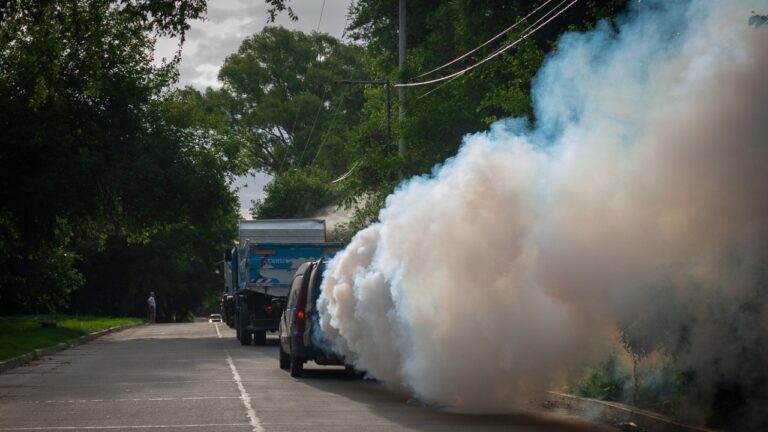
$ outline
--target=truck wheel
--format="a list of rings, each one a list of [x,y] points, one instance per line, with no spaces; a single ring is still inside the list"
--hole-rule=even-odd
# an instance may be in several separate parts
[[[252,333],[249,331],[241,330],[240,333],[240,341],[241,345],[250,345],[251,343],[252,337]]]
[[[286,353],[284,351],[280,345],[279,352],[279,365],[280,369],[287,370],[290,368],[290,356]]]
[[[253,332],[254,340],[254,344],[257,345],[265,345],[266,341],[266,331],[262,330],[261,331],[257,331]]]
[[[290,354],[290,375],[295,378],[300,378],[303,374],[303,366],[304,362],[303,358],[298,357]]]

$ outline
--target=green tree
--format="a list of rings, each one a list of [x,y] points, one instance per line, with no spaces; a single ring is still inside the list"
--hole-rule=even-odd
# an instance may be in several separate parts
[[[233,157],[228,135],[216,132],[214,119],[210,116],[199,116],[197,101],[184,91],[177,91],[153,105],[151,149],[144,149],[127,169],[134,173],[132,179],[136,186],[127,197],[137,201],[131,214],[126,215],[127,220],[152,218],[154,224],[122,233],[113,233],[108,236],[103,247],[89,250],[79,266],[87,277],[85,286],[73,295],[73,310],[98,314],[110,313],[129,314],[141,313],[146,307],[144,302],[150,290],[157,293],[160,318],[175,321],[186,320],[211,291],[220,287],[220,276],[215,273],[223,250],[229,246],[236,235],[237,215],[237,199],[229,189],[233,176],[242,172]]]
[[[263,31],[244,40],[237,52],[226,59],[218,77],[224,84],[220,98],[230,100],[235,113],[231,118],[233,128],[246,144],[246,152],[254,169],[274,175],[278,175],[289,169],[316,165],[332,173],[344,172],[348,166],[343,157],[345,141],[342,127],[358,123],[363,91],[353,88],[343,89],[335,82],[341,79],[360,78],[359,47],[344,44],[329,35],[316,33],[310,35],[277,27],[267,27]]]
[[[212,289],[218,252],[232,241],[236,219],[235,198],[229,190],[229,180],[240,168],[226,158],[236,158],[227,137],[194,117],[194,109],[179,96],[167,95],[176,75],[176,60],[158,67],[151,63],[156,37],[175,36],[183,40],[189,21],[203,15],[206,5],[203,0],[136,0],[30,1],[8,2],[3,9],[0,30],[0,128],[4,131],[0,155],[0,246],[0,313],[70,309],[75,312],[92,310],[104,313],[136,313],[142,311],[147,288],[163,287],[169,316],[181,316],[202,290]],[[144,285],[128,283],[142,278]]]
[[[363,119],[354,133],[353,148],[357,148],[361,163],[348,182],[357,196],[382,197],[395,186],[392,180],[393,172],[401,178],[428,173],[436,165],[455,155],[464,135],[486,129],[490,122],[506,117],[525,117],[534,122],[531,94],[531,84],[546,55],[553,49],[558,38],[566,31],[592,27],[599,19],[615,17],[626,6],[626,0],[613,0],[609,2],[586,1],[578,3],[515,48],[472,71],[449,81],[434,85],[408,88],[405,103],[405,119],[396,129],[397,135],[405,137],[407,145],[407,156],[382,158],[363,150],[383,146],[383,139],[375,134],[376,119],[383,118],[384,105],[379,92],[367,91]],[[423,81],[444,76],[476,63],[499,48],[516,40],[524,34],[524,29],[552,5],[507,34],[452,65],[431,73],[436,68],[451,61],[481,45],[545,2],[460,0],[449,2],[411,0],[407,1],[408,31],[407,36],[408,60],[403,71],[398,70],[398,10],[397,3],[378,0],[359,0],[351,7],[348,33],[355,42],[366,47],[362,61],[368,75],[381,79],[388,78],[395,82]],[[369,199],[360,215],[376,215],[377,211],[368,207],[383,204],[383,200]],[[361,227],[372,220],[361,217],[357,220]]]
[[[524,117],[535,123],[531,94],[532,82],[546,55],[555,49],[558,38],[567,31],[589,29],[600,20],[616,18],[626,7],[627,0],[596,1],[592,0],[577,3],[517,46],[471,72],[441,84],[407,89],[404,122],[395,124],[396,139],[403,136],[407,143],[407,155],[403,158],[381,152],[387,146],[383,127],[386,117],[383,88],[369,87],[365,89],[361,120],[347,131],[346,166],[355,168],[342,185],[342,199],[366,201],[356,220],[345,232],[349,232],[372,221],[388,192],[394,188],[396,178],[404,178],[427,173],[436,165],[455,155],[464,135],[486,129],[489,123],[505,117]],[[389,79],[394,83],[427,80],[447,75],[475,63],[524,35],[528,26],[557,4],[544,5],[544,0],[534,2],[501,0],[459,0],[448,2],[413,0],[407,2],[407,64],[402,72],[398,66],[398,2],[375,0],[358,0],[351,5],[348,35],[357,45],[365,47],[361,63],[366,79]],[[544,6],[536,15],[496,40],[450,66],[432,73],[428,72],[478,47],[540,6]],[[269,0],[273,14],[281,13],[290,4],[289,0]]]
[[[291,8],[288,4],[290,0],[265,0],[265,3],[269,5],[268,12],[269,18],[269,22],[274,23],[278,14],[284,11],[286,11],[289,17],[293,21],[297,21],[298,17]]]
[[[310,169],[295,169],[285,172],[273,179],[264,189],[268,199],[256,202],[251,215],[257,219],[298,218],[310,217],[319,209],[334,203],[337,195],[330,185],[330,180],[325,173]]]

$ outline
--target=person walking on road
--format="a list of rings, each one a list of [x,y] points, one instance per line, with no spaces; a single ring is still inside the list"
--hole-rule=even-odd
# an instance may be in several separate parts
[[[149,312],[149,322],[151,323],[155,323],[156,321],[156,301],[154,296],[154,292],[150,292],[150,296],[147,300]]]

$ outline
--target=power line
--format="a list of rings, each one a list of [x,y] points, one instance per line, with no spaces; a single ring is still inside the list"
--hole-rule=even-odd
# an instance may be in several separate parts
[[[569,0],[563,0],[552,9],[546,13],[523,31],[524,36],[520,38],[517,42],[521,41],[529,35],[525,33],[547,17],[561,6]],[[421,99],[439,90],[454,80],[464,75],[464,72],[454,77],[443,82],[438,86],[419,96],[417,99]],[[493,55],[505,50],[508,47],[502,47],[492,52],[491,55]],[[534,13],[547,3],[538,8],[530,14],[528,16]]]
[[[318,21],[317,27],[316,28],[316,32],[319,32],[320,24],[322,20],[323,16],[324,9],[326,1],[324,0],[323,1],[321,8],[320,15]]]
[[[323,95],[321,98],[321,103],[319,106],[314,119],[313,124],[301,155],[298,160],[300,163],[303,159],[305,152],[313,134],[313,133],[320,111],[325,103],[325,97],[327,89],[325,86],[323,90]],[[323,0],[317,25],[316,32],[318,32],[322,21],[325,4],[326,4],[326,0]]]
[[[441,84],[436,87],[432,89],[431,89],[425,93],[418,96],[417,99],[421,99],[439,90],[448,84],[453,81],[453,79],[459,78],[459,76],[456,77],[451,79],[441,83]]]
[[[339,95],[331,120],[325,134],[323,136],[317,151],[310,165],[314,165],[322,149],[327,141],[330,134],[331,130],[334,125],[337,115],[342,104],[343,99],[348,89],[345,88]]]
[[[463,59],[476,52],[515,28],[541,9],[554,0],[547,0],[542,4],[531,12],[529,14],[484,43],[468,52],[436,68],[417,76],[416,78],[420,78],[454,64]]]
[[[521,41],[529,36],[534,32],[532,31],[528,33],[527,32],[548,17],[559,8],[570,0],[562,0],[562,1],[535,21],[535,22],[526,28],[523,32],[523,36],[517,41],[515,43]],[[573,0],[572,4],[570,4],[565,8],[561,10],[558,14],[554,16],[549,20],[541,26],[537,27],[534,31],[546,24],[553,19],[558,15],[563,12],[574,3],[579,0]],[[508,47],[502,47],[490,53],[491,55],[496,54],[500,51],[504,50]]]
[[[302,151],[300,158],[298,159],[299,163],[303,160],[306,151],[316,125],[321,110],[325,103],[325,96],[327,91],[327,87],[324,87],[320,105],[319,105],[309,134]],[[324,8],[326,4],[326,0],[323,0],[318,21],[315,32],[319,32],[324,12]],[[302,107],[301,104],[296,112],[291,130],[291,134],[295,134],[295,126]],[[287,158],[288,153],[287,149],[280,165],[280,172],[282,168]],[[349,16],[345,16],[345,32],[346,30],[346,24],[348,21]],[[305,88],[307,82],[303,82]],[[342,33],[342,39],[344,37]],[[322,148],[322,141],[321,146]]]
[[[394,87],[413,87],[433,84],[439,82],[452,80],[481,65],[487,62],[510,49],[514,47],[565,11],[579,0],[573,0],[566,7],[562,9],[539,26],[533,28],[568,0],[564,0],[530,26],[524,30],[524,35],[513,42],[497,50],[487,57],[480,61],[460,71],[435,79],[422,82],[395,84]]]
[[[327,90],[327,87],[324,86],[320,104],[319,105],[311,128],[303,149],[301,155],[297,161],[300,163],[303,159],[305,153],[311,139],[320,113],[325,103],[325,98]]]
[[[291,138],[291,146],[294,142],[294,137],[296,124],[303,105],[299,105],[298,109],[296,111],[292,125],[290,130]],[[287,144],[286,142],[285,151],[283,157],[280,164],[279,169],[277,173],[281,172],[289,153]],[[288,99],[285,101],[287,102],[290,100]]]
[[[531,30],[512,43],[501,48],[482,60],[466,68],[452,74],[431,80],[419,82],[395,84],[394,87],[400,88],[405,87],[414,87],[427,85],[454,79],[474,69],[516,46],[521,42],[570,8],[574,4],[579,0],[572,0],[567,6],[559,11],[554,15],[541,24]],[[537,23],[557,9],[559,5],[546,15],[540,19]],[[526,31],[536,25],[535,23],[527,28]],[[565,0],[559,4],[565,3]]]

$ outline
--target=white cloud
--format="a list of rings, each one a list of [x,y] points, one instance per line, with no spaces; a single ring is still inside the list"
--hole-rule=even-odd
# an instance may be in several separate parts
[[[252,203],[265,197],[263,190],[264,186],[273,178],[266,174],[258,172],[252,172],[237,179],[232,186],[237,189],[240,206],[240,215],[242,219],[251,219],[250,210]]]

